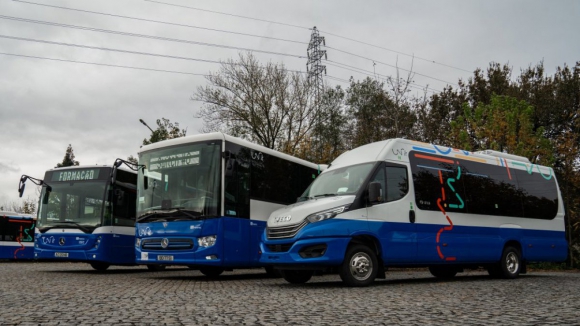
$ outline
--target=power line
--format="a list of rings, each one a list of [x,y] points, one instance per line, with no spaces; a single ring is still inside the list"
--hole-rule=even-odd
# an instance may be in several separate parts
[[[372,77],[378,76],[382,77],[386,79],[390,79],[393,77],[391,76],[390,76],[379,74],[366,70],[357,67],[346,65],[347,64],[338,63],[332,62],[334,63],[327,63],[328,65],[347,70],[355,72]],[[430,87],[421,85],[412,82],[409,84],[417,86],[413,88],[418,88],[422,90],[426,88],[428,88],[432,90],[431,92],[441,92],[441,91]]]
[[[292,27],[309,30],[311,30],[311,28],[296,25],[267,20],[250,17],[221,12],[198,8],[180,5],[162,2],[150,0],[145,0],[143,1],[161,4],[171,6],[190,9],[200,11],[208,12],[216,14],[225,15],[240,18],[247,19],[264,22]]]
[[[0,55],[4,55],[11,56],[37,59],[48,60],[53,61],[74,63],[103,66],[109,67],[130,69],[137,70],[142,70],[149,71],[170,73],[179,74],[193,75],[198,76],[209,76],[206,74],[195,73],[176,71],[166,70],[147,68],[141,67],[137,67],[118,65],[89,62],[71,60],[52,58],[26,55],[0,52]]]
[[[28,19],[16,17],[0,15],[0,19],[4,19],[22,22],[32,23],[53,26],[69,28],[89,31],[112,34],[134,37],[181,43],[214,47],[239,50],[251,52],[278,55],[304,59],[304,56],[290,54],[263,50],[259,50],[218,44],[187,40],[177,39],[141,34],[109,30],[73,25],[64,24],[51,22]]]
[[[415,58],[424,61],[435,64],[458,70],[469,73],[473,72],[466,69],[450,65],[437,62],[433,60],[415,56],[415,55],[402,52],[390,49],[369,43],[349,38],[331,33],[324,31],[319,31],[326,34],[340,38],[344,39],[361,44],[367,45],[373,47],[388,51],[402,55]]]
[[[109,51],[123,53],[142,55],[149,56],[162,57],[167,58],[201,62],[212,63],[221,63],[223,62],[212,60],[202,59],[187,57],[176,56],[134,51],[118,49],[99,47],[89,46],[69,43],[57,42],[42,40],[9,36],[5,35],[0,35],[0,38],[10,39],[24,41],[40,43],[56,45],[74,47],[96,50]]]
[[[94,50],[108,51],[115,52],[148,56],[159,57],[173,59],[201,62],[219,64],[223,64],[242,65],[242,64],[234,62],[227,63],[227,62],[187,57],[168,55],[154,53],[134,51],[119,49],[101,47],[97,47],[77,44],[69,43],[58,42],[43,40],[27,38],[18,37],[5,35],[0,35],[0,38],[31,42],[47,44],[63,46],[82,48]],[[302,74],[306,74],[306,72],[286,69],[286,71],[298,73]]]
[[[324,31],[319,31],[326,34],[347,40],[361,44],[396,53],[402,55],[416,58],[419,60],[425,61],[434,64],[458,70],[465,72],[471,73],[471,71],[455,66],[442,63],[429,59],[415,56],[411,54],[406,53],[390,49],[369,43],[338,35]],[[216,14],[224,15],[247,19],[281,25],[293,27],[302,29],[306,29],[311,30],[311,28],[290,24],[267,20],[233,14],[210,10],[186,6],[151,0],[144,0],[144,1],[166,5],[190,9],[195,10],[208,12]]]
[[[135,17],[119,15],[101,12],[58,6],[51,5],[32,2],[19,0],[12,0],[12,1],[21,3],[34,5],[66,10],[87,13],[107,16],[126,19],[148,22],[167,25],[174,26],[205,30],[224,33],[260,38],[293,43],[302,44],[308,44],[308,42],[299,41],[280,38],[264,36],[252,34],[223,30],[204,27],[185,24],[174,23],[165,21],[161,21],[148,19]]]
[[[396,66],[379,61],[374,60],[370,58],[344,51],[329,47],[326,48],[334,50],[347,54],[364,59],[368,60],[374,63],[379,64],[385,65],[393,68],[402,70],[408,72],[410,72],[423,77],[442,82],[453,85],[458,86],[457,84],[452,82],[446,81],[441,79],[416,72]]]

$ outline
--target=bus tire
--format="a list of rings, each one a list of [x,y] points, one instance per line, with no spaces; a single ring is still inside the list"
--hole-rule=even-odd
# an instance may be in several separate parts
[[[430,273],[435,277],[441,279],[450,279],[454,277],[457,273],[457,269],[453,268],[453,266],[441,266],[437,265],[439,266],[430,266],[429,269]]]
[[[220,267],[209,266],[207,267],[202,267],[199,269],[201,273],[210,278],[216,278],[222,274],[224,272],[224,268]]]
[[[522,264],[520,251],[516,248],[512,246],[507,246],[503,251],[501,260],[499,265],[502,277],[506,279],[513,279],[518,277],[521,270]]]
[[[100,271],[102,272],[107,270],[110,266],[110,264],[101,262],[91,262],[90,264],[92,268],[98,271]]]
[[[162,271],[166,269],[166,266],[164,265],[147,265],[148,270],[153,271]]]
[[[314,273],[314,271],[308,270],[281,270],[280,272],[283,278],[288,282],[292,284],[303,284],[309,281],[312,277]]]
[[[357,287],[367,286],[374,282],[378,271],[378,261],[374,251],[364,245],[353,245],[348,247],[344,260],[339,270],[339,274],[343,282],[348,286]]]

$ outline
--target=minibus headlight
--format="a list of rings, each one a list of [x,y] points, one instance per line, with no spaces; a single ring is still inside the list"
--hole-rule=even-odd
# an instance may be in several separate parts
[[[307,220],[311,223],[319,222],[320,221],[333,218],[338,214],[342,213],[348,209],[349,205],[345,205],[323,211],[312,214],[308,216],[307,215]]]
[[[141,244],[141,240],[140,238],[136,238],[136,242],[135,245],[138,249],[139,248]]]
[[[201,247],[209,247],[214,245],[216,241],[217,237],[216,235],[210,235],[212,236],[207,236],[199,238],[198,239],[198,245]]]

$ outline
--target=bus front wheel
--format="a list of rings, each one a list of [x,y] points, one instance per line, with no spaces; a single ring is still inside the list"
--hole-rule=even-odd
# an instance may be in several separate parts
[[[224,272],[224,268],[219,267],[215,267],[211,266],[212,267],[203,267],[199,269],[201,273],[208,277],[213,278],[215,278],[219,276]]]
[[[281,270],[282,277],[288,282],[294,284],[303,284],[309,281],[313,275],[315,271],[307,270]]]
[[[110,264],[99,262],[92,262],[90,264],[92,268],[98,271],[106,271],[110,266]]]
[[[358,287],[367,286],[374,282],[378,271],[378,261],[374,252],[368,247],[364,245],[354,245],[348,247],[344,261],[340,267],[339,274],[343,282],[349,286]]]

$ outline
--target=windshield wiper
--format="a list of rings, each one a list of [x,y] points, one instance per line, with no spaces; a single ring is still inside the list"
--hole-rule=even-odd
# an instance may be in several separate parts
[[[68,225],[64,226],[60,224],[71,224],[75,226],[85,233],[91,233],[92,231],[88,228],[86,226],[82,226],[81,224],[71,221],[60,221],[55,224],[55,225],[47,227],[48,228],[44,229],[46,231],[50,229],[66,227],[69,228],[71,227]]]
[[[306,196],[302,196],[297,198],[297,202],[305,201],[309,200],[314,199],[314,197]]]
[[[337,196],[337,194],[332,194],[328,193],[330,194],[321,194],[313,196],[316,198],[319,197],[326,197]]]
[[[157,210],[151,211],[140,216],[137,220],[137,222],[142,222],[148,219],[155,217],[163,218],[163,220],[173,219],[183,217],[181,216],[174,216],[178,213],[184,215],[192,220],[203,219],[207,218],[209,216],[203,216],[200,212],[192,210],[184,209],[180,207],[174,207],[167,210]]]

